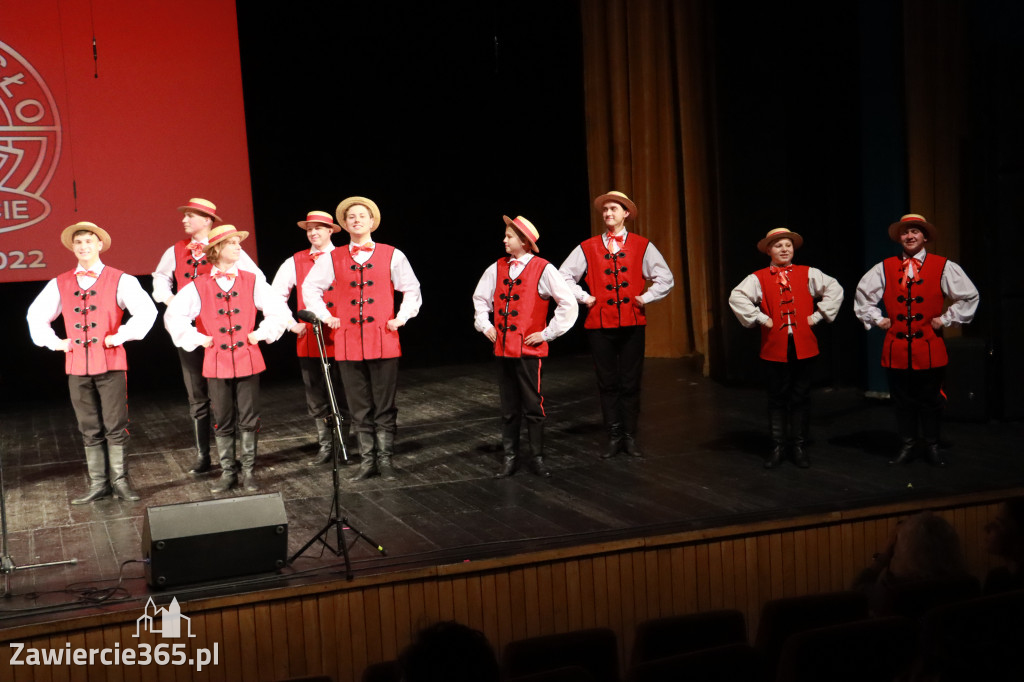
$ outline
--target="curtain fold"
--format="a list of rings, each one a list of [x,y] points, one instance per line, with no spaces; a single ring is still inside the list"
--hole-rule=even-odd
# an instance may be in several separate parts
[[[647,356],[658,357],[702,356],[706,375],[709,371],[710,336],[717,312],[713,195],[711,106],[707,38],[710,33],[706,0],[581,0],[581,9],[589,183],[592,197],[613,189],[627,193],[638,206],[638,217],[629,228],[653,241],[671,268],[677,284],[665,301],[652,304],[648,317]],[[591,226],[593,235],[605,229],[595,211]]]
[[[908,173],[910,205],[906,211],[925,215],[939,230],[934,250],[958,261],[963,216],[961,207],[963,154],[963,142],[966,136],[966,52],[963,27],[968,23],[963,0],[904,0],[904,31]]]

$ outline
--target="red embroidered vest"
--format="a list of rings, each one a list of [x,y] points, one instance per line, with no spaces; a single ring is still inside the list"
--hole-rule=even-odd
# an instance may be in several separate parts
[[[344,361],[357,361],[400,357],[401,353],[398,331],[389,331],[386,326],[387,321],[394,318],[394,290],[390,270],[394,247],[376,242],[372,256],[362,265],[353,260],[347,247],[337,248],[331,252],[335,275],[336,312],[332,313],[341,320],[341,325],[334,333],[335,358]]]
[[[816,356],[819,352],[817,340],[807,319],[815,312],[814,300],[808,291],[808,266],[793,265],[788,273],[789,286],[782,288],[767,267],[756,272],[762,292],[761,310],[772,319],[772,328],[761,326],[761,358],[769,361],[788,362],[788,336],[792,328],[797,359],[804,359]]]
[[[650,240],[630,232],[623,248],[614,254],[609,253],[600,235],[592,237],[581,244],[587,263],[586,281],[590,292],[598,301],[589,309],[584,327],[590,329],[646,325],[645,313],[635,304],[634,298],[643,292],[644,282],[642,271],[643,258]]]
[[[212,266],[205,255],[198,261],[194,259],[191,252],[187,247],[191,239],[176,241],[174,245],[175,265],[174,276],[176,284],[176,291],[180,292],[187,284],[195,280],[201,275],[205,275],[210,273]]]
[[[123,272],[105,265],[100,275],[88,290],[80,289],[74,271],[66,272],[56,276],[66,336],[70,343],[66,358],[66,374],[80,376],[95,376],[111,371],[127,369],[126,353],[122,345],[110,349],[104,346],[104,338],[117,332],[123,316],[123,310],[117,303],[116,293],[118,284]]]
[[[903,292],[900,287],[903,274],[900,257],[887,258],[883,262],[885,288],[882,299],[891,324],[885,335],[881,361],[883,367],[895,369],[926,369],[944,366],[949,362],[944,341],[931,326],[930,320],[943,314],[944,298],[940,284],[947,258],[927,253],[915,280],[907,283],[907,291]]]
[[[542,331],[546,325],[549,302],[539,295],[538,290],[541,274],[549,262],[534,255],[516,279],[509,277],[509,258],[504,258],[497,260],[497,276],[493,302],[494,320],[497,333],[494,349],[495,356],[513,358],[525,356],[544,357],[548,356],[548,343],[544,342],[536,346],[525,345],[524,339],[532,333]]]
[[[315,262],[312,258],[308,249],[296,253],[293,257],[295,267],[296,279],[297,309],[302,310],[306,308],[302,293],[302,284],[308,275]],[[306,334],[297,339],[297,357],[310,357],[319,358],[319,351],[312,323],[302,322],[306,327]],[[331,315],[336,315],[336,290],[333,282],[323,294],[323,299]],[[329,327],[321,326],[324,334],[325,354],[327,358],[334,357],[334,349],[333,336]],[[330,258],[329,253],[317,258]],[[331,253],[339,250],[333,249]]]
[[[213,345],[204,351],[203,376],[209,378],[227,379],[251,376],[265,371],[265,364],[258,344],[250,344],[247,337],[255,328],[257,310],[254,301],[254,292],[256,277],[253,273],[239,270],[230,290],[223,292],[214,279],[207,275],[194,281],[202,303],[198,321],[202,322],[207,334],[213,337]]]

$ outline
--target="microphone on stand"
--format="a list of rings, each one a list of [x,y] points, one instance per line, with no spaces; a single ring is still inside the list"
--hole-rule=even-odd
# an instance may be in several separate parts
[[[297,313],[297,317],[301,320],[312,324],[316,324],[320,322],[316,315],[310,310],[299,310]]]

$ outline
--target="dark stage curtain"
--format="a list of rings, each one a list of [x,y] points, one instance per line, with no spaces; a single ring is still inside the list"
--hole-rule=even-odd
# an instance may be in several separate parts
[[[710,69],[707,62],[708,10],[705,0],[581,0],[589,182],[591,197],[612,189],[625,192],[637,203],[639,216],[629,228],[652,240],[666,258],[677,284],[667,300],[652,305],[648,319],[647,356],[676,357],[699,353],[704,359],[704,373],[710,372],[709,352],[715,320],[721,317],[716,295],[717,267],[713,191]],[[596,211],[591,226],[595,235],[604,229]]]
[[[963,0],[936,2],[932,0],[904,0],[904,33],[909,193],[908,211],[925,215],[940,231],[933,250],[960,263],[961,225],[970,219],[962,205],[964,180],[961,176],[967,137],[966,52],[964,28],[968,23]]]

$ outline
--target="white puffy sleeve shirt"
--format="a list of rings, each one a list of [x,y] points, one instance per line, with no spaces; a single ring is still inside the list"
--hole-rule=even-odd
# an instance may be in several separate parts
[[[545,299],[555,299],[556,309],[550,323],[541,331],[544,341],[549,342],[562,335],[572,328],[578,318],[578,304],[563,276],[549,263],[543,270],[538,283],[538,294]],[[473,295],[474,313],[474,328],[480,332],[485,332],[493,326],[490,315],[493,311],[493,300],[497,278],[497,263],[492,263],[485,271],[477,285]],[[513,265],[508,272],[513,279],[518,276],[532,257],[531,253],[518,258],[519,265]]]

